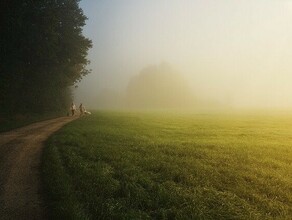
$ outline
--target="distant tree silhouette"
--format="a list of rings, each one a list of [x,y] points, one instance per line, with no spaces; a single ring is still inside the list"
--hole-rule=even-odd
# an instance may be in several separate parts
[[[2,0],[0,4],[1,9],[0,18],[0,113],[35,112],[42,113],[50,111],[57,111],[68,106],[71,100],[71,96],[69,87],[73,85],[89,72],[86,68],[88,61],[86,58],[87,52],[91,45],[91,41],[83,36],[82,31],[86,18],[79,6],[79,0],[40,0],[36,1],[26,0]]]
[[[191,107],[195,105],[195,99],[187,83],[184,78],[167,63],[163,63],[158,65],[149,66],[143,69],[140,74],[133,78],[129,83],[127,90],[127,102],[129,107],[140,108],[187,108]]]

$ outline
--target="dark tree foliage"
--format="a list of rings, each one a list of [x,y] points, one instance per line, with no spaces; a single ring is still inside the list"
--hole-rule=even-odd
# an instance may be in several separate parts
[[[88,61],[86,58],[87,52],[91,45],[91,41],[82,35],[82,28],[85,24],[86,18],[79,6],[79,0],[1,0],[0,7],[1,12],[0,19],[0,112],[5,113],[27,113],[31,112],[42,113],[56,111],[67,108],[71,99],[70,87],[80,80],[85,75],[89,72],[86,68]]]

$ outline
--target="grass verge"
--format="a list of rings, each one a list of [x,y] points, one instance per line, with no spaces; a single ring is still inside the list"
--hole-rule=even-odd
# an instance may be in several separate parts
[[[58,117],[62,116],[66,116],[64,112],[59,112],[57,113],[51,113],[45,114],[39,115],[41,114],[22,115],[6,116],[8,115],[0,115],[0,132],[4,132],[21,127],[37,122],[47,120]]]

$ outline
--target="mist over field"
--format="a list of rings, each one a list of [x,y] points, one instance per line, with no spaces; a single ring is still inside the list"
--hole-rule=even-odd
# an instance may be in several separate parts
[[[292,219],[292,86],[292,0],[71,0],[9,1],[0,1],[0,107],[0,219],[221,219]]]
[[[81,2],[81,6],[89,19],[83,33],[93,41],[93,47],[89,53],[90,66],[92,73],[85,77],[74,92],[76,102],[81,102],[92,108],[189,108],[261,109],[290,109],[292,105],[291,73],[292,67],[292,30],[290,26],[292,19],[292,1],[259,0],[255,1],[249,0],[228,1],[195,0],[176,0],[166,1],[162,0],[140,1],[129,0],[119,1],[110,0],[97,2],[85,0]],[[165,63],[169,66],[168,71],[159,71]]]

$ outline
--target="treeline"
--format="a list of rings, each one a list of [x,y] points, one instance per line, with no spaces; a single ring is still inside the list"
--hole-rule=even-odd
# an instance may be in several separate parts
[[[89,72],[86,68],[88,61],[86,57],[88,49],[91,47],[91,41],[83,36],[82,32],[82,28],[85,24],[86,17],[80,7],[78,0],[40,0],[36,1],[28,0],[2,0],[0,4],[1,11],[0,18],[0,113],[9,114],[21,113],[24,114],[31,113],[43,113],[59,111],[63,109],[67,109],[71,101],[71,96],[70,87],[74,86],[81,78]]]

